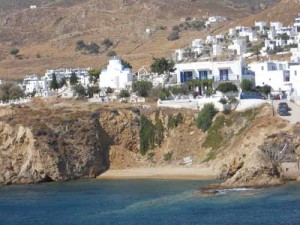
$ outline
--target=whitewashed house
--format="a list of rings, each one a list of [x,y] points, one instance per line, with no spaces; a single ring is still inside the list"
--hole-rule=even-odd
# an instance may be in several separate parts
[[[248,74],[245,62],[240,60],[235,61],[227,61],[211,62],[213,61],[206,62],[202,62],[184,63],[175,65],[176,70],[175,70],[177,77],[177,83],[180,84],[184,83],[190,80],[198,79],[200,80],[207,79],[211,79],[215,81],[240,81],[244,79],[254,79],[253,75]]]
[[[293,100],[295,103],[300,105],[300,65],[291,65],[290,68],[290,80],[292,84],[292,86],[291,90],[289,94],[290,100]]]
[[[179,61],[179,62],[183,60],[184,59],[184,55],[185,51],[184,49],[176,49],[174,54],[173,57],[174,62],[175,61]]]
[[[223,52],[223,48],[222,45],[216,44],[215,43],[212,47],[212,55],[215,56],[221,56]]]
[[[296,63],[300,63],[300,47],[299,44],[297,48],[291,48],[291,50],[290,50],[292,54],[291,58],[291,62]]]
[[[257,27],[260,33],[263,33],[265,30],[267,26],[267,23],[263,21],[255,21],[255,27]]]
[[[289,63],[286,61],[281,62],[273,61],[267,61],[263,62],[258,62],[249,64],[248,67],[250,70],[254,72],[255,76],[255,85],[257,86],[261,86],[268,85],[272,87],[272,91],[285,91],[289,92],[291,90],[292,84],[290,78]]]
[[[100,75],[99,87],[101,88],[105,88],[109,87],[115,89],[124,89],[130,86],[131,86],[133,79],[133,75],[130,68],[126,68],[122,65],[121,60],[116,57],[115,57],[110,60],[108,65],[106,69],[103,69]]]
[[[296,30],[299,35],[300,31],[300,12],[297,17],[296,16],[295,20],[294,24],[293,24],[296,29]]]
[[[29,75],[31,76],[26,76],[26,77],[23,81],[22,87],[23,87],[25,94],[29,94],[35,92],[37,96],[49,97],[49,89],[50,81],[44,78],[40,78],[36,75]]]
[[[257,41],[257,34],[256,30],[254,30],[250,27],[245,27],[241,26],[240,28],[239,26],[239,37],[243,37],[248,38],[249,41],[252,42]]]
[[[246,40],[243,38],[238,38],[233,40],[233,44],[228,46],[228,49],[233,51],[238,55],[240,56],[246,53],[247,49],[246,44]]]

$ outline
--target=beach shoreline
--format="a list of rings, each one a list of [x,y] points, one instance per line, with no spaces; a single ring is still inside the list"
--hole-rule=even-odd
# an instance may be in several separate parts
[[[97,177],[97,179],[109,180],[126,179],[158,179],[181,180],[213,180],[217,179],[217,173],[212,169],[208,167],[207,168],[193,167],[152,167],[148,168],[133,168],[118,170],[113,169],[109,170]]]

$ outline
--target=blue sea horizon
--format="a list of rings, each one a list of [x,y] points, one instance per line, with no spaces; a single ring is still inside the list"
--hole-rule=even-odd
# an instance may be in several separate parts
[[[255,190],[244,189],[221,192],[215,196],[202,198],[199,194],[199,188],[215,181],[189,181],[159,180],[80,180],[64,183],[47,183],[35,185],[19,186],[6,186],[0,187],[0,225],[42,225],[98,225],[140,225],[144,224],[151,225],[181,224],[186,225],[236,224],[255,225],[261,224],[270,225],[300,225],[300,185],[296,183],[290,183],[284,186],[274,188]]]

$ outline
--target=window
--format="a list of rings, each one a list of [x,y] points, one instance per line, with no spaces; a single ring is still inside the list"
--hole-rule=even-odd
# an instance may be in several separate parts
[[[264,70],[264,66],[263,67],[262,65],[261,70]]]
[[[295,69],[294,74],[296,77],[297,75],[297,71]]]

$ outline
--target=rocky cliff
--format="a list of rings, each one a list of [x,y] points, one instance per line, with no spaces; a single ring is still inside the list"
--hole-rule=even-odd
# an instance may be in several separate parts
[[[47,181],[63,181],[81,178],[94,178],[109,168],[116,169],[123,169],[133,167],[180,166],[184,157],[192,157],[194,166],[210,167],[219,172],[219,177],[226,181],[213,187],[226,188],[230,187],[269,186],[281,184],[283,181],[278,163],[270,149],[275,149],[278,154],[285,145],[289,152],[288,157],[295,157],[299,152],[299,125],[292,127],[287,121],[272,116],[271,108],[267,105],[261,108],[242,112],[233,112],[227,116],[220,113],[216,116],[210,129],[204,133],[195,126],[197,111],[178,109],[158,109],[154,107],[147,109],[138,109],[130,105],[95,105],[73,100],[66,101],[56,100],[48,102],[37,100],[27,105],[6,107],[0,109],[0,183],[10,184],[29,183],[35,183]],[[150,139],[154,140],[142,155],[140,151],[142,115],[149,120],[147,134],[154,132]]]

